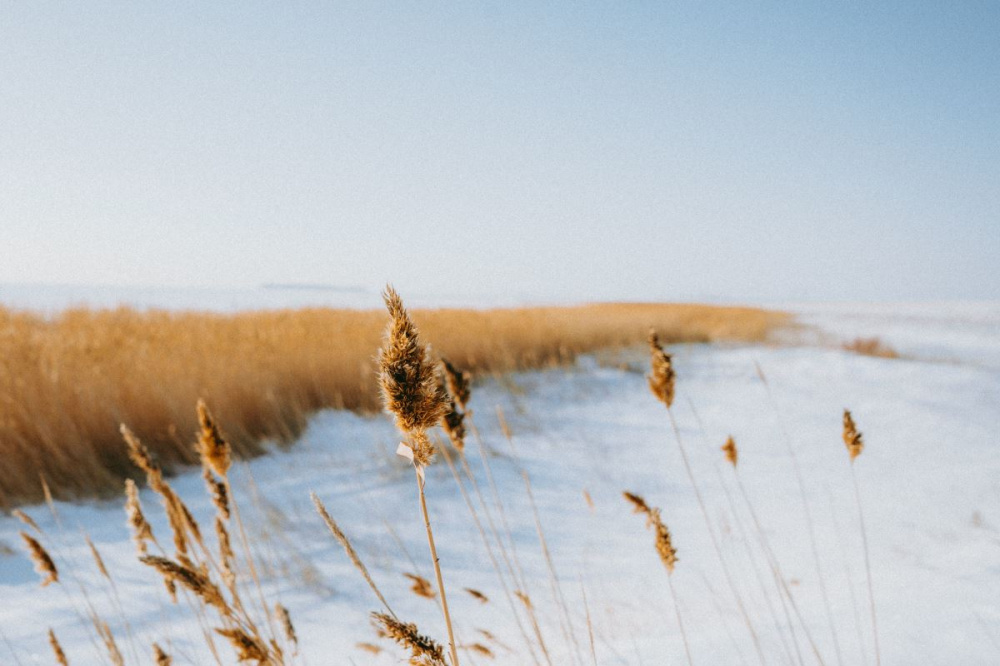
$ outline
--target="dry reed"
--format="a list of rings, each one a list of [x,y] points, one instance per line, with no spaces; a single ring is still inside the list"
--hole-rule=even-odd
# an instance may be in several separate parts
[[[0,452],[6,463],[0,470],[0,506],[43,499],[37,480],[42,472],[58,498],[115,494],[132,471],[115,429],[117,423],[128,422],[166,468],[198,461],[186,438],[200,425],[189,407],[202,397],[214,406],[236,456],[260,454],[262,439],[293,441],[313,411],[327,407],[374,411],[380,407],[379,395],[368,379],[372,374],[371,350],[377,348],[383,319],[377,311],[310,309],[228,314],[153,311],[72,309],[50,317],[0,307]],[[606,304],[574,307],[483,310],[425,310],[412,313],[438,350],[453,362],[477,374],[540,366],[570,360],[579,353],[640,342],[636,332],[653,325],[670,341],[760,340],[789,319],[783,314],[756,309],[682,305]]]
[[[41,585],[43,587],[59,581],[59,574],[56,565],[47,551],[40,542],[26,533],[22,531],[19,533],[29,552],[30,557],[34,564],[36,570],[42,578]]]
[[[856,502],[865,561],[866,572],[876,665],[881,665],[881,658],[877,618],[866,526],[859,484],[854,464],[855,459],[862,453],[864,446],[862,434],[858,429],[849,410],[845,408],[843,412],[843,428],[842,437],[850,457],[850,467]]]
[[[57,664],[60,666],[69,666],[69,662],[64,651],[53,630],[50,628],[48,631],[48,640]]]
[[[442,574],[426,502],[424,467],[430,463],[434,450],[425,432],[442,421],[447,409],[448,396],[429,357],[429,353],[420,340],[416,329],[398,293],[389,285],[383,295],[390,318],[378,356],[379,382],[385,410],[394,417],[397,427],[408,440],[399,445],[398,453],[412,461],[416,476],[420,508],[423,519],[447,633],[452,666],[459,666],[457,647]]]
[[[415,624],[401,622],[389,615],[377,612],[372,614],[379,636],[393,640],[399,645],[408,649],[411,653],[410,664],[417,666],[447,666],[442,646],[431,638],[420,633]]]

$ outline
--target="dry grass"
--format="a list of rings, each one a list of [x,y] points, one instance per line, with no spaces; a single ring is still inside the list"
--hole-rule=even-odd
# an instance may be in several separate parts
[[[858,337],[841,345],[844,350],[871,357],[895,359],[900,358],[900,354],[893,348],[878,337]]]
[[[263,439],[290,441],[301,431],[309,414],[327,406],[374,412],[380,407],[373,356],[385,321],[383,312],[318,309],[254,312],[231,315],[130,310],[70,310],[52,318],[0,308],[0,456],[0,506],[42,499],[41,473],[59,498],[115,493],[134,470],[121,444],[117,424],[128,423],[165,469],[198,462],[191,440],[199,425],[190,407],[201,397],[212,405],[238,456],[260,453]],[[417,310],[411,314],[424,335],[435,344],[434,351],[477,374],[565,362],[586,351],[642,343],[644,332],[655,326],[664,341],[761,341],[790,318],[784,314],[756,309],[689,305],[607,304],[557,308],[553,307],[494,310]]]

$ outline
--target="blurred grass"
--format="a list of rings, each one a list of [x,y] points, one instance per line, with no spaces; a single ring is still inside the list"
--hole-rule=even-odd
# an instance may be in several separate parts
[[[220,314],[193,312],[71,309],[53,317],[0,308],[0,483],[0,503],[7,506],[42,499],[39,475],[43,475],[58,498],[77,498],[120,492],[122,480],[133,472],[118,432],[119,423],[128,423],[167,468],[194,463],[195,401],[200,397],[208,401],[240,456],[261,454],[266,438],[289,443],[301,432],[311,412],[328,407],[365,411],[379,410],[373,359],[387,318],[382,311],[307,309]],[[791,320],[785,313],[749,308],[680,304],[602,304],[579,306],[481,310],[453,309],[413,311],[413,318],[427,340],[435,341],[434,351],[477,374],[542,367],[572,361],[579,353],[643,343],[650,327],[655,327],[665,342],[765,341],[772,332]]]

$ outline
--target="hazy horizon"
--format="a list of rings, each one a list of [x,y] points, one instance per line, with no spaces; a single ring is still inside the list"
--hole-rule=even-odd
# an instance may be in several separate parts
[[[0,283],[252,289],[267,283],[346,284],[376,290],[388,281],[410,294],[481,294],[536,301],[914,302],[1000,299],[1000,129],[1000,5],[888,3],[874,7],[627,4],[614,6],[393,4],[268,6],[261,4],[7,4],[0,14],[0,216]]]

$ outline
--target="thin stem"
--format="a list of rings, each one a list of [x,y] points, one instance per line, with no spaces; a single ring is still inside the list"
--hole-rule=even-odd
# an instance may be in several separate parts
[[[755,361],[755,366],[764,386],[771,408],[777,418],[779,426],[787,452],[791,460],[799,491],[806,520],[813,559],[830,631],[833,639],[835,653],[838,664],[842,666],[843,662],[838,635],[821,565],[814,524],[802,474],[790,435],[767,380],[760,366]]]
[[[759,639],[727,566],[724,559],[705,504],[696,481],[672,410],[668,407],[667,409],[671,425],[683,462],[686,472],[695,494],[699,506],[707,527],[716,554],[719,560],[728,585],[750,634],[759,659],[762,664],[766,663]]]
[[[459,666],[459,662],[452,624],[448,607],[443,579],[429,518],[424,489],[424,479],[419,469],[415,465],[420,504],[438,588],[440,594],[442,610],[448,633],[449,647],[452,660],[452,666]]]
[[[856,473],[853,464],[851,464],[851,474],[857,503],[859,520],[861,531],[865,562],[867,579],[867,584],[870,603],[876,665],[880,666],[881,662],[878,634],[876,609],[873,591],[873,586],[868,543],[860,492]]]
[[[687,636],[684,626],[676,592],[672,580],[672,575],[668,572],[668,583],[673,601],[683,643],[689,666],[693,666],[693,662]]]

